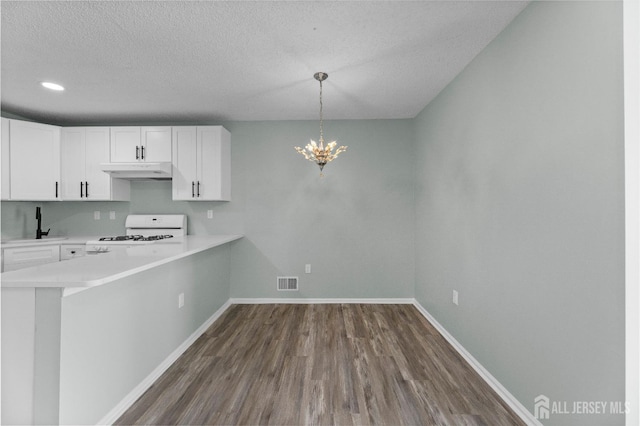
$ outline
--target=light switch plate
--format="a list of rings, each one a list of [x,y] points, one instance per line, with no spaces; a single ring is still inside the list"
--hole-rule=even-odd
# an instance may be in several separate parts
[[[94,220],[100,220],[100,211],[94,211]]]

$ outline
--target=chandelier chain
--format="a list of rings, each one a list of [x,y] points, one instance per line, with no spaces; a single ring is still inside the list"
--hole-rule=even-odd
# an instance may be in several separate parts
[[[320,110],[319,114],[320,118],[320,138],[319,142],[323,144],[324,139],[323,138],[323,112],[322,91],[322,80],[319,81],[320,85],[320,97],[319,95],[320,103]]]

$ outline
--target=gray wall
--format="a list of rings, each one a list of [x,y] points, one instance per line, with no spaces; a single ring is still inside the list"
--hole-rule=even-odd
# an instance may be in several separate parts
[[[234,160],[239,166],[234,169],[233,200],[241,210],[246,238],[237,243],[232,257],[232,297],[290,297],[331,298],[386,297],[412,297],[414,281],[412,147],[413,138],[411,122],[404,120],[336,121],[326,123],[327,140],[338,135],[338,142],[349,146],[348,151],[326,166],[322,179],[318,167],[294,151],[293,145],[304,146],[311,137],[317,138],[317,123],[301,122],[277,123],[243,123],[239,126],[229,125],[233,140]],[[300,276],[300,294],[275,291],[277,274]],[[312,264],[312,275],[303,274],[305,263]]]
[[[44,203],[28,202],[19,202],[3,201],[0,203],[1,223],[1,236],[3,240],[7,239],[26,238],[35,238],[37,225],[35,217],[36,206],[42,206]],[[44,229],[46,230],[47,222],[43,222]]]
[[[624,401],[624,203],[622,46],[622,10],[620,2],[533,2],[416,118],[416,298],[461,344],[533,413],[533,398],[542,393],[554,401],[567,401],[569,411],[574,401]],[[624,416],[552,414],[547,424],[623,424]],[[453,289],[459,291],[459,307],[451,303]]]

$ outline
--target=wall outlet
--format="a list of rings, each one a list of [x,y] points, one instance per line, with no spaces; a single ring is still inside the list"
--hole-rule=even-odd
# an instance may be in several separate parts
[[[453,293],[452,300],[453,304],[458,305],[458,291],[454,290],[453,289]]]
[[[109,214],[109,218],[110,220],[114,220],[116,219],[116,215],[115,211],[110,211]]]
[[[178,308],[182,308],[184,305],[184,293],[180,293],[178,299]]]
[[[305,264],[305,272],[306,274],[310,274],[311,272],[311,264]]]
[[[94,220],[100,220],[100,211],[94,211]]]
[[[213,217],[213,210],[207,210],[207,217],[208,219],[212,219]]]

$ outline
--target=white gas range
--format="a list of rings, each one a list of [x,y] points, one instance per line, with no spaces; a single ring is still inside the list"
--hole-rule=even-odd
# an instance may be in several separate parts
[[[128,215],[125,222],[125,235],[104,237],[94,240],[87,241],[86,246],[87,253],[100,253],[107,252],[116,247],[130,247],[140,245],[175,242],[179,241],[187,234],[187,219],[186,215]]]

